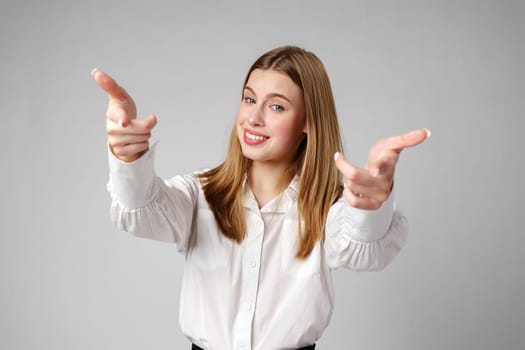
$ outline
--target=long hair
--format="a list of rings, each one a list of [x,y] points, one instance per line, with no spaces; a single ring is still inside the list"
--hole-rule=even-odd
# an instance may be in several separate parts
[[[333,158],[334,152],[343,151],[334,100],[329,79],[323,64],[313,53],[294,46],[284,46],[269,51],[256,60],[247,73],[243,86],[245,87],[252,72],[256,69],[273,70],[286,74],[300,89],[303,96],[307,133],[299,148],[292,169],[299,175],[298,208],[298,249],[296,256],[301,259],[308,258],[316,242],[323,239],[324,228],[330,206],[342,195],[342,176],[336,167]],[[243,156],[235,124],[230,137],[229,149],[225,161],[217,167],[199,175],[203,183],[203,190],[222,234],[240,243],[246,235],[246,225],[243,204],[243,188],[244,178],[251,162]]]

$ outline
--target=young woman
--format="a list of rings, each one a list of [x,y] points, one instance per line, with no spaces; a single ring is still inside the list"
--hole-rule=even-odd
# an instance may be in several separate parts
[[[107,118],[110,172],[108,188],[112,198],[111,217],[118,228],[143,237],[175,243],[186,259],[180,302],[180,324],[183,332],[191,340],[193,349],[312,349],[329,322],[333,309],[334,295],[331,271],[342,266],[355,270],[381,270],[392,260],[404,243],[407,232],[406,220],[395,207],[391,193],[396,162],[402,149],[422,143],[430,134],[424,129],[382,140],[374,145],[364,168],[355,167],[344,159],[335,106],[328,76],[320,60],[312,52],[286,45],[265,53],[250,67],[243,86],[242,96],[225,161],[209,171],[162,180],[154,172],[154,149],[148,141],[157,118],[153,115],[137,120],[134,101],[111,77],[96,68],[93,72],[94,79],[109,95]]]

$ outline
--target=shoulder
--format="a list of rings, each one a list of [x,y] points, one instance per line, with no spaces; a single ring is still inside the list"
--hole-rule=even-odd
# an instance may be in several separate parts
[[[203,172],[202,170],[198,170],[191,173],[183,174],[174,176],[168,179],[165,179],[164,182],[167,187],[178,192],[182,192],[189,196],[195,200],[202,196],[203,190],[202,188],[203,186],[201,175]]]

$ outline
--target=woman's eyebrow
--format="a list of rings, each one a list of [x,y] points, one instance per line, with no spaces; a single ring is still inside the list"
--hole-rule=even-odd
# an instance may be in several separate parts
[[[279,97],[283,99],[284,99],[290,103],[292,103],[289,98],[288,99],[285,95],[278,93],[271,93],[266,96],[267,98],[274,97]],[[250,86],[247,85],[243,88],[247,90],[248,90],[253,94],[256,96],[258,95],[255,92]]]

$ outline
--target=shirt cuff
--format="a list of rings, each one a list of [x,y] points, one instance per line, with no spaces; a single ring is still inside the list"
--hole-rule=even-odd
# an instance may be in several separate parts
[[[155,176],[154,161],[155,149],[158,142],[155,142],[146,153],[136,160],[132,162],[126,162],[122,161],[113,155],[108,144],[108,156],[110,173],[108,185],[108,189],[114,197],[128,209],[133,209],[145,207],[155,195],[152,190],[152,186]]]
[[[382,239],[387,233],[391,224],[395,207],[393,191],[379,209],[375,210],[365,210],[356,208],[349,205],[347,209],[350,215],[353,224],[356,230],[352,230],[351,239],[354,240],[364,242],[372,242]]]

